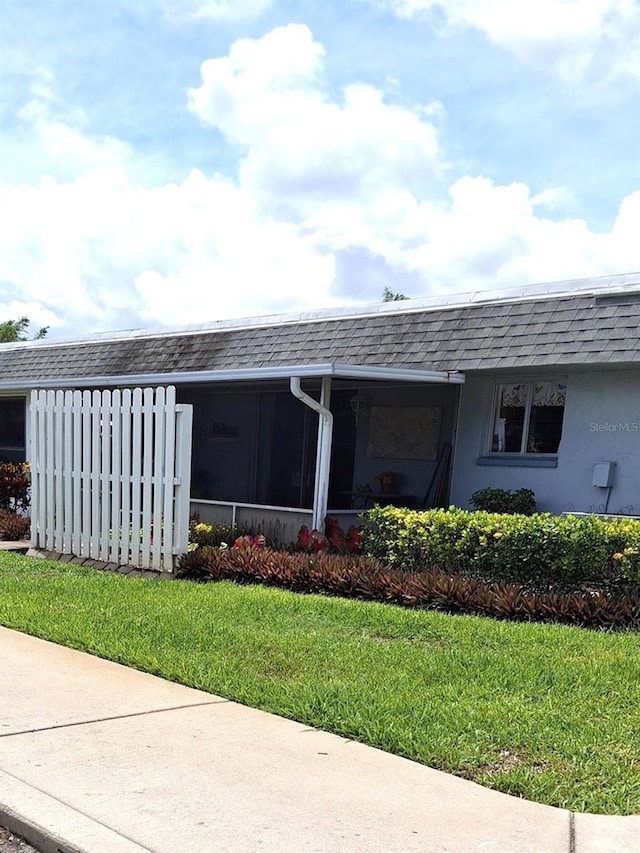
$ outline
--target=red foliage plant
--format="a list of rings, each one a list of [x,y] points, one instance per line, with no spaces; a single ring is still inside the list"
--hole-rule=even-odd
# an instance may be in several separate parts
[[[26,540],[30,538],[30,518],[5,509],[0,509],[0,539],[13,541]]]
[[[327,517],[325,524],[325,534],[315,529],[310,531],[306,525],[301,526],[296,544],[296,550],[308,553],[331,552],[341,554],[359,554],[362,549],[363,538],[362,529],[351,525],[346,535],[335,518]]]
[[[24,511],[30,506],[30,483],[25,466],[21,463],[0,462],[0,508],[14,512]]]

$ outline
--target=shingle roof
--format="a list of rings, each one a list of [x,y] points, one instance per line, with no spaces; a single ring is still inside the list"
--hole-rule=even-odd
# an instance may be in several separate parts
[[[392,311],[360,316],[339,316],[314,320],[278,322],[158,335],[141,333],[115,340],[94,339],[76,343],[48,343],[0,346],[0,386],[22,382],[169,373],[271,367],[332,362],[373,366],[466,371],[578,365],[640,364],[640,288],[633,284],[626,292],[600,296],[581,293],[416,310],[408,300],[406,306],[395,303]]]

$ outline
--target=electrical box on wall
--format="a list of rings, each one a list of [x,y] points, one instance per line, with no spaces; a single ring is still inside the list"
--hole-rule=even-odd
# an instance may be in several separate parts
[[[592,485],[595,487],[606,488],[610,488],[613,484],[614,475],[616,464],[615,462],[600,462],[594,464],[593,469]]]

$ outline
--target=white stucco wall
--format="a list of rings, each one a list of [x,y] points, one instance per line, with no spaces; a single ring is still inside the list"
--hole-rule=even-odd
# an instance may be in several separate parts
[[[608,370],[529,375],[524,373],[498,376],[468,376],[462,391],[451,491],[452,503],[467,508],[472,492],[487,486],[512,489],[531,488],[535,493],[539,510],[559,513],[565,511],[604,512],[608,490],[591,486],[594,462],[616,462],[614,482],[608,502],[607,512],[640,515],[640,370]],[[478,458],[486,455],[487,437],[491,425],[495,383],[508,381],[547,378],[567,381],[567,396],[562,436],[556,468],[489,466],[478,464]]]

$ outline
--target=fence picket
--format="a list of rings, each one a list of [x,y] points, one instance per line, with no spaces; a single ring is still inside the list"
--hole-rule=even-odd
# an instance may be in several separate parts
[[[47,548],[46,532],[47,530],[47,494],[48,484],[45,467],[47,463],[46,454],[46,420],[47,392],[41,392],[39,396],[38,408],[40,416],[39,420],[40,426],[37,446],[40,452],[40,461],[37,467],[39,474],[38,492],[40,499],[39,524],[39,538],[38,547]]]
[[[71,552],[72,514],[73,489],[72,468],[73,461],[72,454],[73,425],[72,418],[72,395],[60,392],[59,400],[61,411],[62,448],[61,469],[60,473],[63,498],[61,526],[62,552]]]
[[[153,450],[154,408],[154,395],[152,389],[148,388],[143,391],[142,412],[142,425],[141,429],[142,435],[142,490],[141,494],[142,500],[140,515],[140,532],[141,544],[140,559],[142,565],[151,565],[151,545],[153,522],[152,512],[153,480]]]
[[[163,519],[161,559],[163,567],[172,565],[173,557],[173,548],[175,532],[174,496],[175,482],[174,484],[176,453],[175,441],[176,433],[175,427],[176,415],[176,394],[174,386],[170,386],[166,389],[165,396],[164,421],[164,435],[163,484],[163,500],[162,515]]]
[[[99,559],[103,561],[109,561],[110,515],[111,463],[111,391],[103,391],[101,396],[100,413],[100,448],[101,452],[100,473],[100,536]]]
[[[131,484],[132,493],[131,504],[131,542],[130,561],[132,565],[136,566],[140,565],[140,559],[142,528],[141,506],[142,472],[142,437],[143,433],[142,418],[143,394],[142,389],[136,388],[133,393],[132,406],[132,464],[131,469],[132,473]]]
[[[99,559],[100,539],[100,462],[101,458],[100,447],[101,415],[100,407],[101,395],[99,391],[94,391],[92,395],[90,412],[91,422],[91,462],[90,471],[91,493],[90,524],[90,543],[89,556],[94,559]]]
[[[131,492],[132,484],[131,461],[131,423],[132,395],[130,389],[126,389],[122,392],[121,413],[122,422],[121,443],[122,458],[121,463],[121,534],[119,538],[119,549],[116,562],[120,564],[127,564],[130,558],[132,529],[130,512],[131,508]]]
[[[122,451],[121,442],[121,391],[117,389],[111,393],[111,437],[110,458],[111,462],[110,479],[110,523],[111,527],[109,538],[109,561],[117,565],[119,561],[120,549],[120,543],[122,535],[121,502],[121,482],[122,460],[121,455]]]
[[[54,420],[55,394],[52,390],[46,393],[45,422],[45,434],[47,438],[45,446],[44,465],[44,472],[46,493],[45,500],[46,518],[44,522],[45,546],[48,550],[54,550],[55,520],[53,513],[55,505],[55,487],[54,464]]]
[[[163,531],[162,509],[163,505],[163,488],[162,465],[164,457],[165,395],[164,388],[157,388],[154,416],[153,490],[152,511],[152,527],[151,564],[153,568],[160,568],[161,564],[160,560]]]
[[[71,394],[71,411],[72,437],[72,459],[70,465],[71,469],[70,474],[72,482],[71,488],[72,494],[72,515],[70,537],[71,535],[70,551],[77,555],[81,555],[81,504],[82,490],[81,486],[82,458],[82,422],[81,418],[82,410],[82,392],[76,391]]]
[[[88,557],[90,553],[91,531],[91,409],[91,392],[83,391],[81,401],[82,464],[79,478],[81,485],[81,500],[80,549],[79,556]]]

